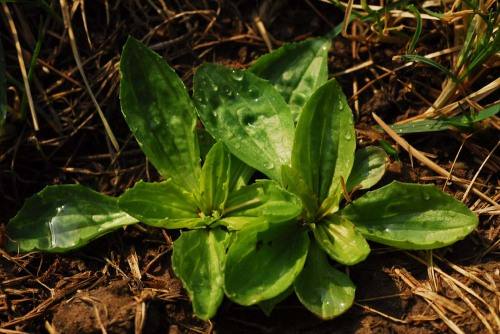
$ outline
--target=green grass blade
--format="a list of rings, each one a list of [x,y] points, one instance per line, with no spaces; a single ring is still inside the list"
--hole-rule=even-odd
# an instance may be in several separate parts
[[[431,66],[437,69],[445,74],[449,77],[454,81],[457,82],[459,81],[455,74],[453,73],[447,68],[433,60],[420,55],[402,55],[401,58],[404,61],[410,62],[410,61],[423,63],[427,65]]]
[[[448,130],[456,127],[466,129],[472,128],[475,123],[479,122],[495,115],[500,111],[500,103],[497,103],[483,110],[476,114],[464,115],[454,117],[439,119],[429,119],[398,125],[392,125],[391,128],[399,134],[421,133],[428,132],[435,132]]]
[[[422,30],[422,19],[420,13],[414,5],[410,5],[407,7],[410,12],[415,16],[416,22],[415,32],[410,41],[407,52],[409,53],[413,53],[416,47],[416,45],[420,37]]]

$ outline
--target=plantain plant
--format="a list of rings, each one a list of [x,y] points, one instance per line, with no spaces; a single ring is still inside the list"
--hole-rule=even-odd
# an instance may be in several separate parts
[[[345,265],[353,265],[365,259],[371,250],[366,239],[403,249],[431,249],[446,246],[462,238],[473,230],[477,223],[477,218],[466,206],[431,185],[422,185],[394,182],[348,203],[344,201],[354,191],[369,188],[377,183],[384,174],[386,157],[382,148],[366,147],[355,152],[356,144],[352,113],[338,83],[333,78],[314,91],[303,107],[295,128],[291,110],[271,84],[246,71],[235,72],[219,65],[207,64],[199,68],[194,77],[194,97],[200,117],[206,129],[219,141],[223,142],[235,156],[281,184],[302,199],[303,213],[293,222],[254,224],[236,233],[227,253],[224,285],[227,297],[242,305],[259,304],[269,312],[273,304],[294,291],[298,298],[307,309],[324,319],[334,318],[348,309],[353,304],[355,288],[348,276],[333,266],[330,261]],[[219,90],[226,92],[221,98]]]
[[[194,103],[180,79],[161,57],[131,37],[124,46],[120,66],[121,74],[120,97],[123,114],[137,141],[165,181],[150,183],[141,181],[118,198],[103,195],[79,185],[50,186],[26,201],[22,209],[7,225],[11,250],[61,252],[77,248],[102,235],[123,226],[140,222],[157,227],[182,230],[180,237],[174,241],[172,260],[173,270],[183,283],[192,301],[195,314],[204,320],[214,316],[224,296],[241,305],[257,304],[268,314],[279,301],[294,292],[305,307],[321,318],[328,319],[339,315],[349,308],[354,300],[355,286],[338,265],[352,265],[364,260],[370,251],[368,240],[404,249],[431,249],[448,245],[464,237],[475,228],[478,219],[463,204],[432,186],[394,182],[351,201],[352,193],[370,188],[383,177],[387,157],[381,148],[367,147],[357,150],[352,114],[339,85],[334,79],[327,81],[327,53],[331,41],[323,38],[287,45],[257,60],[249,70],[243,71],[212,64],[201,65],[194,77]],[[196,113],[216,141],[200,164]],[[270,179],[258,180],[251,177],[256,170]]]

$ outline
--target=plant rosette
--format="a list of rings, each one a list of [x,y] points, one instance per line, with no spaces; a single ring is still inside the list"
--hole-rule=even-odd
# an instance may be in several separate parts
[[[430,185],[407,184],[396,182],[367,193],[345,206],[342,195],[373,187],[384,175],[386,156],[381,148],[368,147],[355,151],[356,143],[352,113],[336,80],[327,81],[327,52],[331,42],[323,37],[287,45],[258,59],[249,70],[239,71],[212,64],[201,65],[194,76],[194,104],[181,80],[161,57],[131,37],[124,47],[120,64],[121,76],[120,97],[123,114],[139,145],[165,181],[153,183],[140,182],[117,198],[105,196],[79,185],[50,186],[26,201],[22,209],[7,225],[11,250],[61,252],[77,248],[106,233],[139,221],[152,226],[182,230],[180,237],[174,241],[172,261],[174,271],[183,283],[192,301],[195,314],[204,319],[212,318],[225,295],[241,305],[258,304],[267,314],[279,302],[294,292],[307,309],[324,319],[335,317],[349,308],[354,300],[355,287],[347,275],[332,265],[332,260],[342,265],[352,265],[366,258],[370,250],[366,239],[404,249],[431,249],[448,245],[464,237],[475,228],[478,219],[464,205]],[[217,141],[208,151],[201,166],[196,113],[208,131]],[[255,169],[271,179],[258,181],[247,185]]]
[[[387,155],[381,148],[368,147],[357,150],[352,114],[342,90],[335,79],[325,82],[318,88],[314,88],[298,115],[298,123],[294,127],[294,117],[280,90],[294,77],[287,72],[292,70],[276,63],[287,63],[287,55],[278,50],[258,60],[252,68],[267,68],[271,73],[266,73],[267,82],[248,71],[235,71],[219,65],[205,64],[198,69],[194,78],[194,98],[200,118],[208,132],[218,141],[223,142],[232,153],[244,162],[278,182],[302,200],[303,212],[296,221],[277,224],[255,224],[237,232],[228,250],[224,281],[225,292],[230,299],[242,305],[259,304],[267,313],[278,302],[294,291],[301,303],[312,312],[323,319],[333,318],[347,310],[353,303],[356,288],[347,275],[333,266],[330,261],[345,265],[353,265],[365,259],[370,251],[368,240],[403,249],[432,249],[449,245],[463,238],[477,227],[478,219],[465,205],[431,185],[423,185],[394,182],[370,192],[343,206],[343,195],[372,187],[383,177]]]

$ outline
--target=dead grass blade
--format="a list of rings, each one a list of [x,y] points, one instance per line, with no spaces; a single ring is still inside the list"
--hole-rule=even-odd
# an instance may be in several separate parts
[[[436,304],[438,301],[436,298],[437,294],[431,292],[433,291],[425,290],[423,287],[419,286],[419,282],[409,273],[405,271],[399,269],[395,269],[395,273],[410,287],[411,287],[415,294],[420,295],[438,315],[443,321],[454,333],[459,334],[465,334],[452,320],[447,317],[442,309]],[[444,297],[439,296],[443,299]],[[439,301],[442,302],[440,298]]]
[[[78,49],[76,44],[76,40],[74,34],[71,23],[71,17],[69,11],[68,5],[66,0],[60,0],[61,9],[65,26],[68,32],[69,40],[76,64],[81,75],[88,93],[100,117],[106,132],[115,150],[119,152],[119,145],[100,106],[95,97],[93,93],[84,71],[81,59],[79,55]]]
[[[442,270],[436,266],[435,269],[443,278],[443,279],[447,279],[452,282],[466,292],[473,296],[484,305],[486,306],[495,322],[496,326],[500,329],[500,320],[497,310],[474,291],[469,287],[455,278],[449,275]],[[405,254],[424,265],[427,265],[425,261],[419,257],[412,254],[406,251]],[[470,278],[469,276],[465,275],[463,276]],[[498,293],[495,289],[495,293],[498,294]]]
[[[484,316],[478,309],[462,291],[449,279],[445,277],[443,277],[444,281],[446,282],[448,286],[452,288],[457,294],[467,305],[474,313],[480,320],[486,328],[487,330],[490,334],[494,334],[495,333],[493,329],[489,323]]]
[[[462,198],[462,201],[463,203],[466,199],[479,174],[485,165],[486,163],[493,154],[500,144],[500,140],[499,140],[494,147],[483,161],[482,163],[475,174],[466,190]]]
[[[28,75],[26,70],[26,66],[24,61],[23,52],[20,43],[19,38],[15,24],[9,8],[6,3],[2,3],[2,8],[7,19],[14,41],[15,46],[17,53],[19,65],[21,72],[23,80],[25,91],[26,97],[27,97],[34,129],[35,131],[39,131],[39,125],[36,113],[32,95],[29,83]]]
[[[423,153],[416,149],[408,143],[405,139],[400,136],[393,130],[378,116],[374,113],[371,114],[380,127],[395,141],[406,151],[412,156],[428,167],[435,172],[445,177],[449,177],[450,180],[460,186],[466,189],[469,187],[469,181],[461,179],[451,174],[446,170],[429,159]],[[477,189],[472,187],[472,191],[482,199],[493,205],[500,205]]]

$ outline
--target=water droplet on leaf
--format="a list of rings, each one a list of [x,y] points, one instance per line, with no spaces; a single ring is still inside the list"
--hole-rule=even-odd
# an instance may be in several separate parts
[[[293,72],[291,71],[285,71],[282,75],[282,79],[285,81],[289,81],[292,77],[293,76]]]
[[[272,169],[274,168],[274,164],[271,162],[267,162],[264,164],[264,168],[268,169]]]
[[[233,70],[232,73],[233,79],[237,81],[242,81],[243,79],[243,74],[242,72]]]

